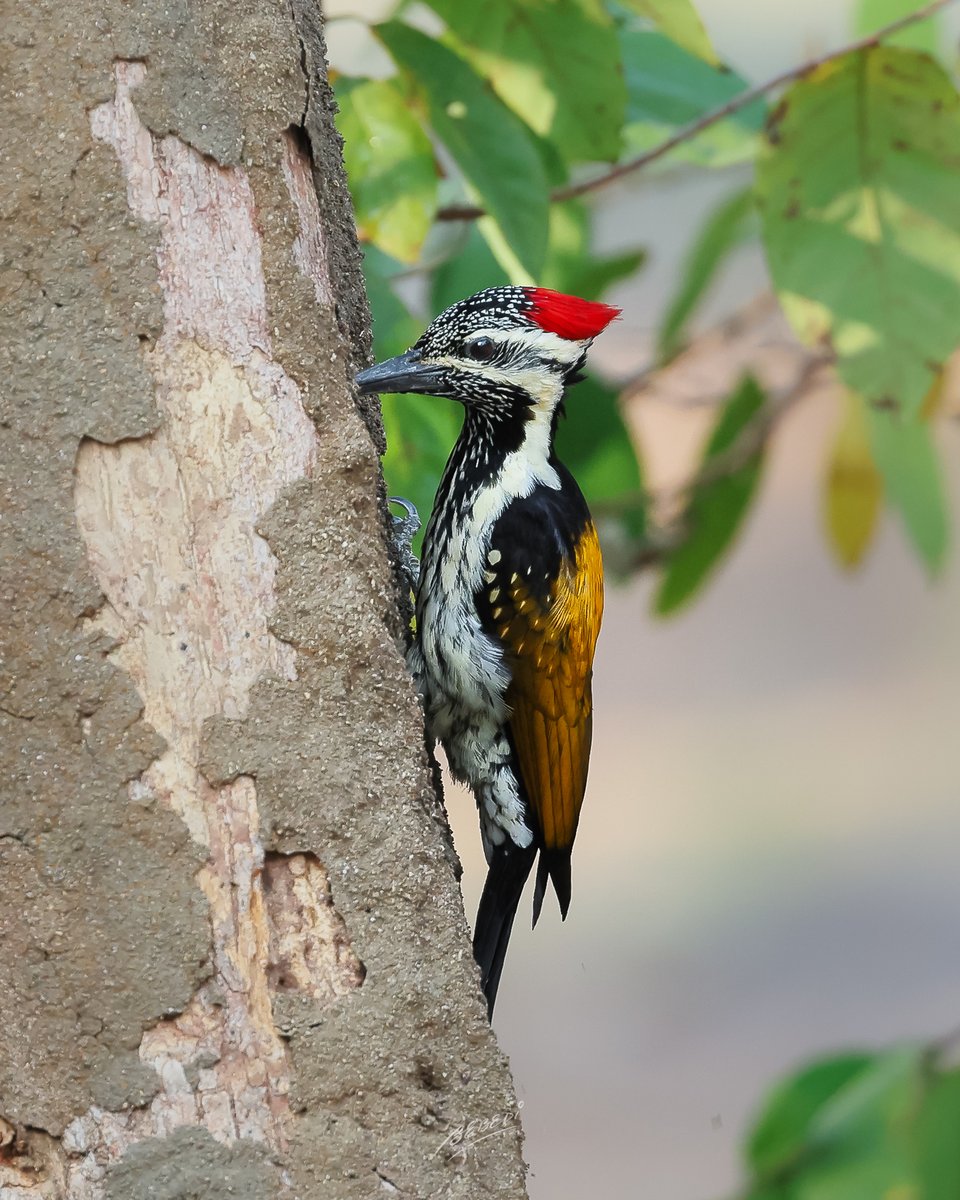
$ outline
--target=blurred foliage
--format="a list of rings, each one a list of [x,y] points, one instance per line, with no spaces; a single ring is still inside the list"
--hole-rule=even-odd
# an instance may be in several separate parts
[[[667,363],[682,349],[687,339],[687,324],[729,253],[752,233],[755,227],[755,211],[752,191],[748,189],[736,193],[713,212],[696,237],[689,251],[677,289],[669,303],[659,331],[658,356],[660,362]]]
[[[846,395],[841,419],[829,458],[825,501],[827,530],[834,551],[842,566],[853,567],[862,560],[874,535],[883,499],[883,478],[874,460],[870,442],[868,421],[865,406],[860,398],[851,393]]]
[[[824,522],[828,543],[841,566],[852,567],[864,560],[885,505],[897,515],[921,562],[934,573],[947,555],[949,522],[935,439],[944,364],[960,341],[960,98],[948,69],[934,59],[942,41],[935,16],[911,24],[886,40],[796,72],[792,83],[749,91],[747,81],[719,60],[691,0],[430,0],[422,5],[399,4],[390,19],[372,28],[397,70],[389,79],[338,78],[336,90],[380,359],[407,349],[430,316],[465,295],[500,282],[536,283],[596,299],[644,267],[641,246],[605,258],[593,251],[590,203],[565,191],[678,138],[648,169],[708,169],[753,163],[757,181],[728,195],[695,234],[655,339],[656,367],[685,352],[701,302],[733,249],[759,237],[775,291],[798,337],[819,355],[829,349],[844,386],[836,433],[826,451]],[[746,1148],[747,1200],[951,1200],[960,1197],[960,1075],[929,1049],[900,1048],[884,1053],[842,1055],[809,1066],[774,1090],[753,1127]],[[697,597],[735,541],[757,496],[776,405],[753,378],[745,378],[721,407],[670,528],[657,528],[636,438],[624,422],[617,388],[592,376],[570,392],[557,448],[583,486],[598,518],[607,564],[622,573],[651,562],[660,573],[652,604],[658,615],[674,613]],[[390,490],[414,501],[424,516],[461,421],[454,405],[424,396],[382,399],[389,447],[384,466]],[[921,7],[912,0],[856,0],[852,32],[866,35]]]
[[[916,11],[921,6],[914,0],[860,0],[855,13],[855,33],[862,35],[871,34],[889,24]],[[887,39],[890,44],[901,45],[936,55],[940,47],[939,24],[936,17],[930,17],[912,23],[906,28]]]
[[[712,65],[691,54],[659,32],[626,25],[620,29],[620,47],[628,91],[627,121],[623,129],[623,148],[627,155],[647,151],[678,130],[747,91],[747,82],[731,68]],[[677,146],[669,161],[673,164],[682,161],[717,167],[751,160],[756,154],[758,139],[766,118],[766,105],[759,98]]]
[[[679,544],[670,556],[662,575],[655,600],[655,611],[662,615],[672,613],[691,600],[704,581],[716,566],[737,532],[758,486],[762,464],[762,443],[752,434],[762,417],[767,398],[755,380],[747,378],[727,401],[705,446],[698,475],[693,479],[684,519],[687,527]]]
[[[751,1180],[741,1200],[954,1200],[960,1193],[960,1071],[947,1066],[941,1049],[906,1046],[879,1053],[848,1054],[811,1064],[773,1090],[749,1134],[746,1147],[746,1166]]]
[[[925,568],[938,571],[948,551],[949,525],[935,439],[936,395],[944,364],[960,343],[960,100],[948,70],[931,56],[941,43],[935,16],[914,22],[879,44],[842,54],[778,87],[756,88],[718,58],[692,0],[490,0],[482,5],[430,0],[427,4],[398,3],[390,18],[370,27],[396,69],[389,78],[337,77],[338,120],[366,263],[378,358],[400,352],[413,342],[430,316],[465,295],[500,282],[533,283],[596,299],[644,267],[642,246],[605,258],[594,252],[589,198],[567,199],[568,190],[654,151],[648,170],[755,168],[756,185],[736,187],[696,231],[656,334],[651,368],[667,366],[689,347],[704,298],[735,248],[759,238],[767,257],[773,287],[799,339],[819,354],[829,349],[847,393],[836,441],[826,448],[823,507],[826,542],[846,569],[864,560],[885,508],[895,513]],[[620,575],[645,565],[661,572],[652,607],[666,616],[696,597],[730,550],[756,499],[771,422],[756,383],[745,383],[725,402],[683,506],[664,527],[658,498],[645,493],[637,435],[623,420],[618,389],[594,376],[569,394],[559,447],[598,515],[609,570]],[[384,397],[387,485],[426,512],[461,420],[455,406],[425,397]],[[852,0],[852,32],[866,35],[916,10],[913,0]],[[718,478],[708,464],[730,437],[745,430],[756,444],[750,459]]]

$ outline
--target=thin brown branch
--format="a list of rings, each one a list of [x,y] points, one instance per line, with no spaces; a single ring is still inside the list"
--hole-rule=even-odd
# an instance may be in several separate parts
[[[597,517],[621,516],[642,505],[651,513],[681,509],[675,517],[653,524],[643,545],[638,548],[631,565],[634,570],[659,563],[684,540],[684,502],[691,494],[716,482],[734,475],[748,465],[763,449],[785,414],[810,392],[812,384],[821,370],[833,364],[833,356],[820,354],[807,358],[793,383],[777,395],[772,396],[753,422],[747,426],[727,449],[713,458],[680,484],[654,492],[644,491],[624,496],[613,502],[594,502],[593,509]]]
[[[768,315],[780,309],[773,294],[768,291],[756,296],[682,347],[666,361],[650,360],[635,372],[618,383],[619,394],[621,403],[627,403],[646,391],[652,381],[657,378],[667,369],[673,370],[695,355],[703,353],[703,345],[709,340],[720,340],[724,342],[734,339]],[[676,407],[689,408],[714,407],[723,400],[712,395],[708,400],[701,398],[675,402]]]
[[[703,465],[690,479],[672,491],[661,494],[658,498],[658,503],[670,502],[734,474],[746,467],[764,447],[782,418],[796,403],[807,395],[816,376],[825,367],[833,365],[833,355],[812,355],[804,363],[795,381],[779,395],[771,398],[752,423],[747,426],[730,446]]]
[[[662,142],[632,159],[614,166],[601,175],[556,189],[551,195],[551,203],[572,199],[600,189],[650,164],[775,89],[802,77],[822,66],[846,55],[877,46],[885,39],[953,4],[958,0],[932,0],[932,2],[892,22],[873,33],[806,61],[738,94],[729,101],[680,128]],[[438,210],[436,220],[475,220],[487,214],[481,205],[450,205]]]

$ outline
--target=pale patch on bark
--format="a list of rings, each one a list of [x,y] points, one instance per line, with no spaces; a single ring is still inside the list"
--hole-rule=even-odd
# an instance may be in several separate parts
[[[345,978],[358,987],[363,981],[363,970],[348,942],[344,925],[333,907],[327,875],[316,857],[309,854],[283,855],[269,854],[264,869],[264,886],[270,935],[269,984],[274,991],[297,991],[322,1001],[332,1000],[343,988],[339,986]],[[328,968],[330,947],[335,949],[339,970],[332,975]]]
[[[6,1120],[0,1119],[0,1195],[0,1200],[61,1200],[68,1195],[72,1200],[74,1193],[67,1191],[67,1166],[61,1144],[57,1139],[39,1130],[16,1131]]]
[[[294,259],[301,272],[313,282],[318,303],[325,308],[333,307],[334,298],[328,270],[326,249],[309,158],[301,149],[293,133],[288,130],[284,135],[284,156],[283,165],[285,182],[296,209],[300,232],[294,243]]]
[[[144,702],[144,718],[164,736],[168,749],[131,788],[133,800],[154,797],[175,809],[208,856],[198,876],[211,910],[214,977],[185,1010],[145,1032],[139,1057],[156,1070],[161,1089],[146,1109],[114,1114],[93,1107],[65,1132],[68,1200],[98,1200],[105,1168],[134,1141],[197,1123],[224,1141],[246,1136],[283,1148],[290,1064],[272,1018],[271,992],[292,987],[324,1000],[358,986],[363,974],[332,904],[325,870],[312,856],[271,856],[265,875],[255,784],[248,776],[214,788],[198,767],[202,724],[210,716],[243,717],[251,687],[264,672],[295,680],[295,652],[271,635],[267,621],[274,604],[275,561],[255,526],[285,486],[312,472],[317,439],[295,383],[272,358],[254,195],[244,171],[220,167],[172,136],[156,138],[140,123],[130,94],[147,74],[142,63],[118,63],[116,98],[91,112],[92,134],[115,149],[124,172],[131,211],[159,228],[158,264],[165,318],[163,335],[146,355],[163,421],[156,435],[111,446],[86,440],[76,463],[76,516],[107,603],[91,624],[116,642],[110,657],[132,677]],[[301,230],[294,256],[324,304],[333,302],[308,162],[288,138],[285,173]]]

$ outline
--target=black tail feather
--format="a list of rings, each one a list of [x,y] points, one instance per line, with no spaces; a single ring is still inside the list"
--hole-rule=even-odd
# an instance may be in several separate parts
[[[540,915],[548,878],[552,880],[559,904],[562,918],[566,918],[571,898],[571,849],[557,851],[542,850],[538,864],[533,911],[533,926],[535,927]]]
[[[522,849],[509,842],[494,848],[477,915],[474,937],[474,956],[480,968],[482,986],[488,1007],[488,1016],[492,1018],[500,978],[514,919],[524,886],[537,852],[535,846]]]

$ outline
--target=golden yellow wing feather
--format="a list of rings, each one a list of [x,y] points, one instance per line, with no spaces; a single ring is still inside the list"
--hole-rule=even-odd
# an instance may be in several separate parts
[[[603,609],[602,563],[596,530],[591,521],[586,526],[576,544],[573,559],[565,559],[546,600],[533,596],[525,578],[515,574],[502,589],[503,598],[494,614],[498,633],[511,655],[512,682],[506,698],[512,709],[510,724],[524,785],[541,827],[545,850],[566,850],[573,844],[585,789],[592,733],[592,665]]]

